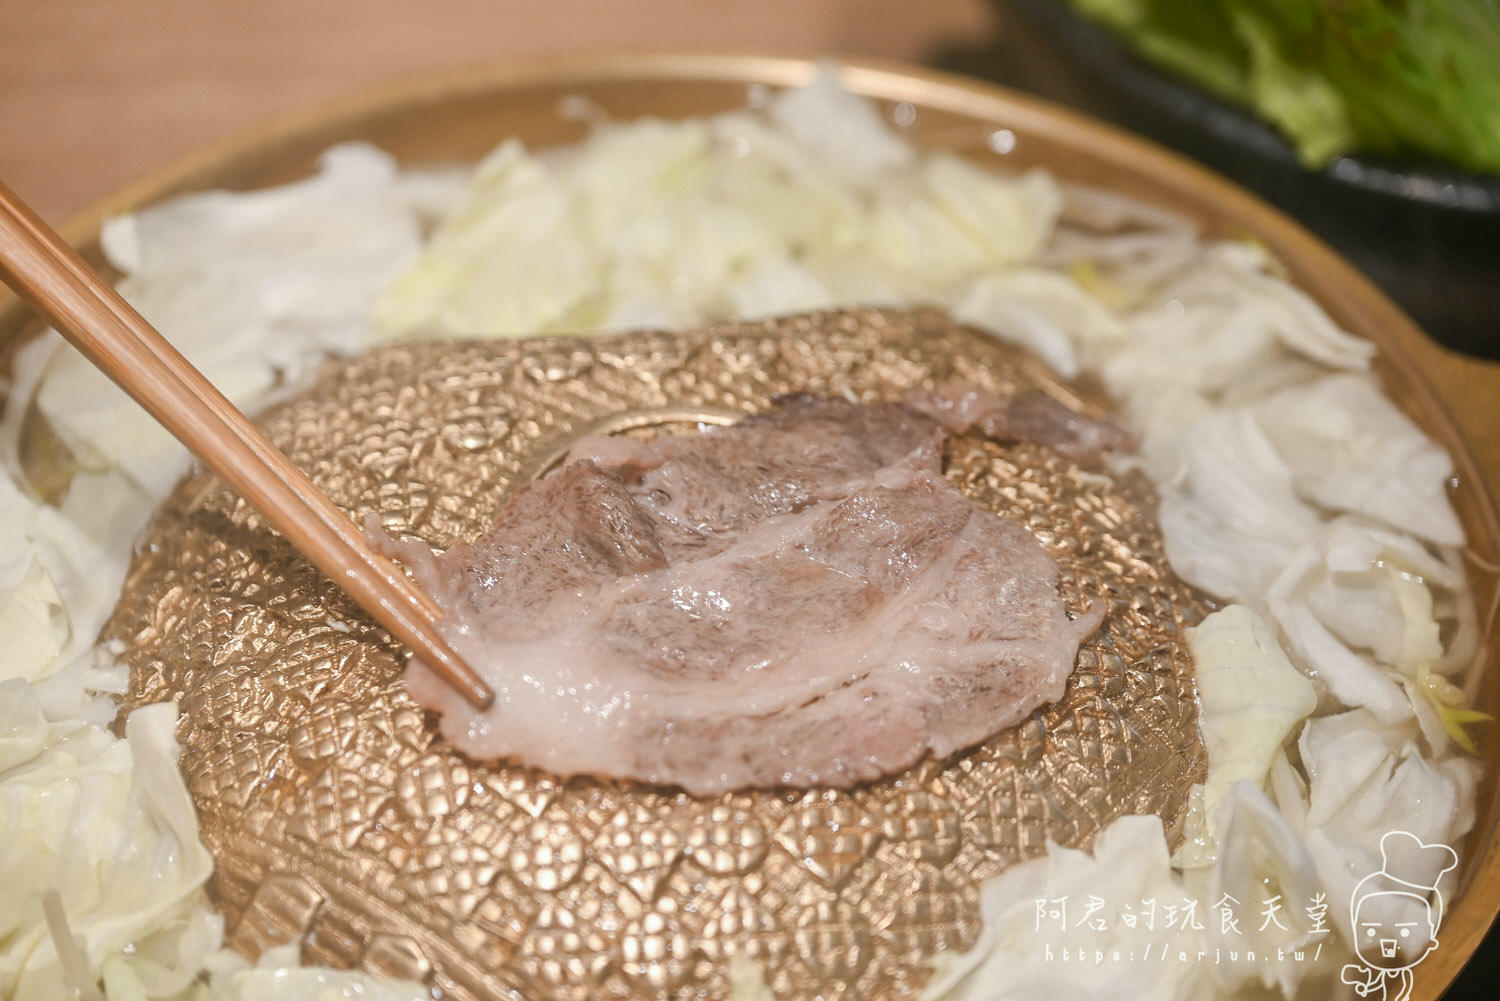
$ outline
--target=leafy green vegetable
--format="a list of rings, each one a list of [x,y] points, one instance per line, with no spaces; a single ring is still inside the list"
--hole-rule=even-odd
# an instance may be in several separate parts
[[[1191,0],[1070,0],[1080,12],[1118,32],[1139,54],[1223,97],[1251,107],[1291,138],[1305,164],[1316,168],[1351,150],[1426,155],[1475,170],[1500,173],[1500,0],[1227,0],[1209,5]]]

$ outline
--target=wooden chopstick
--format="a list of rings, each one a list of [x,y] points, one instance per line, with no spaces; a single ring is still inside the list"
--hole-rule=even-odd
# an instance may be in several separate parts
[[[349,593],[362,607],[476,707],[485,708],[494,694],[441,636],[434,623],[441,613],[434,601],[392,563],[371,548],[351,521],[195,368],[7,187],[0,183],[0,277],[54,324],[63,335],[244,498],[320,569]]]
[[[319,490],[220,393],[215,391],[201,402],[210,407],[228,429],[255,451],[260,460],[296,489],[302,502],[339,535],[351,550],[360,553],[367,566],[382,576],[416,608],[433,621],[442,615],[437,603],[391,562],[365,544],[363,538],[343,512]],[[145,338],[149,347],[183,384],[191,386],[203,376],[148,323]],[[146,322],[110,287],[106,286],[111,294],[102,302],[127,327]],[[77,281],[87,285],[95,280],[94,272],[74,253],[62,261]]]

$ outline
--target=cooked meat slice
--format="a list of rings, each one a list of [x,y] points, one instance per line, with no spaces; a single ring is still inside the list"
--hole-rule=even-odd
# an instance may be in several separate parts
[[[1004,398],[984,388],[969,383],[953,382],[934,390],[915,393],[907,398],[907,405],[932,417],[954,434],[975,430],[999,441],[1025,441],[1049,446],[1081,463],[1093,466],[1102,465],[1106,452],[1135,449],[1138,443],[1132,434],[1112,422],[1096,419],[1077,412],[1040,390],[1030,390]]]
[[[910,405],[862,404],[797,395],[730,427],[646,443],[588,438],[550,475],[518,489],[488,534],[435,558],[409,561],[446,612],[443,630],[497,693],[491,709],[477,714],[417,662],[407,676],[417,699],[442,713],[442,730],[453,743],[477,758],[507,758],[565,774],[583,774],[679,785],[698,795],[751,786],[849,785],[978,743],[1061,695],[1082,641],[1100,625],[1100,610],[1070,619],[1057,589],[1058,567],[1024,527],[978,508],[940,474],[944,422]],[[948,406],[949,426],[965,406],[981,423],[1003,406],[975,398]],[[1057,437],[1051,413],[1044,413],[1043,440]],[[1031,421],[1017,418],[1006,432],[1030,434]]]

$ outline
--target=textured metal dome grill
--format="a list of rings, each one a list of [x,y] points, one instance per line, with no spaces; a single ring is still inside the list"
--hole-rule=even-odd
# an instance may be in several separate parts
[[[400,685],[401,651],[214,477],[199,473],[182,482],[149,527],[105,636],[125,641],[132,680],[125,708],[173,698],[181,704],[182,767],[217,865],[209,890],[226,917],[231,943],[246,954],[301,936],[304,960],[422,980],[458,1000],[726,997],[728,957],[742,951],[760,963],[777,997],[883,999],[915,994],[933,953],[970,946],[979,931],[978,888],[984,879],[1056,842],[1084,848],[1117,815],[1154,812],[1175,832],[1204,765],[1184,629],[1206,611],[1201,599],[1166,568],[1152,490],[1142,476],[1088,476],[1050,450],[965,437],[949,441],[946,471],[978,503],[1026,524],[1061,565],[1063,595],[1075,611],[1099,594],[1111,607],[1104,628],[1084,646],[1064,699],[978,748],[851,791],[749,791],[701,801],[675,791],[579,779],[562,782],[529,769],[474,763],[449,748]],[[376,512],[390,530],[443,546],[479,533],[497,513],[509,485],[578,429],[624,412],[751,413],[788,390],[887,398],[958,375],[1002,390],[1035,386],[1065,392],[1029,358],[930,312],[859,311],[813,315],[685,333],[636,333],[592,339],[397,345],[331,364],[307,392],[262,420],[271,437],[356,519]]]

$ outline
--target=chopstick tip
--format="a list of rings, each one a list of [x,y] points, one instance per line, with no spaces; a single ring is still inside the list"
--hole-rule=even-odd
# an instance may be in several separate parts
[[[494,693],[485,685],[481,681],[475,688],[465,688],[464,695],[467,701],[478,711],[487,711],[494,703]]]

